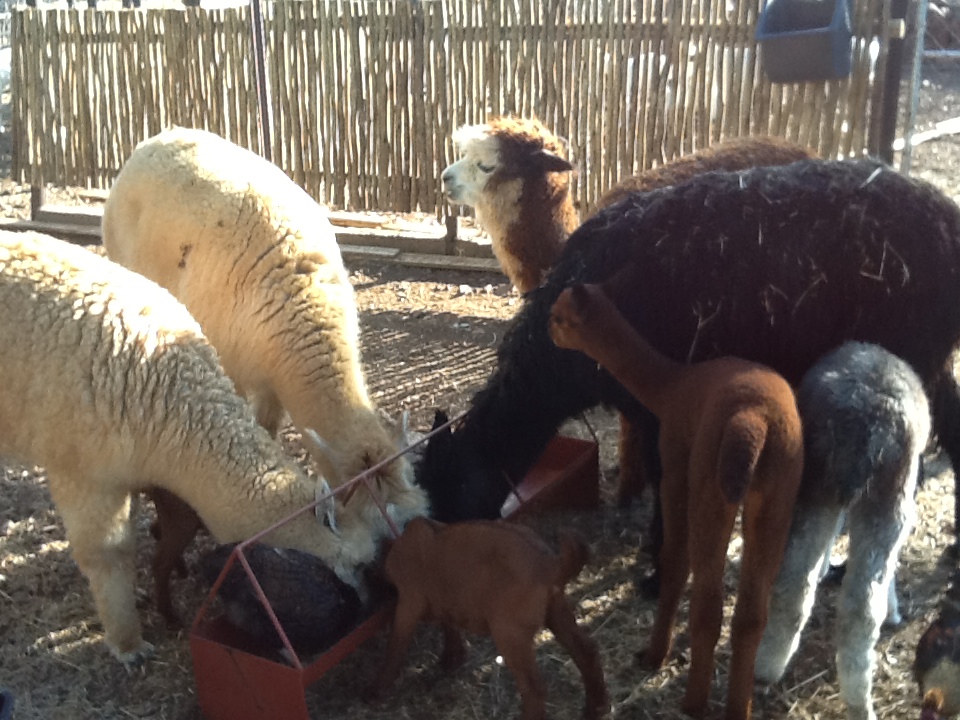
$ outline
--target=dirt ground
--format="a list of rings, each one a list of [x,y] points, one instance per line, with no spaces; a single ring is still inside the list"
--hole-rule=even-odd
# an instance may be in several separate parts
[[[53,509],[42,469],[0,465],[0,687],[11,687],[17,698],[16,720],[161,718],[200,720],[186,630],[168,631],[150,602],[148,508],[139,523],[141,611],[146,637],[157,646],[157,658],[129,677],[106,650],[87,586],[71,559],[61,523]],[[414,428],[428,430],[435,407],[463,410],[492,368],[495,349],[521,300],[501,275],[431,271],[372,264],[350,264],[362,321],[364,359],[372,395],[390,413],[410,410]],[[680,618],[678,645],[669,663],[659,673],[643,673],[634,665],[634,653],[642,646],[653,621],[655,604],[638,596],[631,584],[638,565],[646,567],[637,547],[649,510],[647,501],[623,511],[611,501],[616,433],[613,415],[599,408],[587,416],[601,444],[602,503],[597,512],[548,516],[536,521],[549,536],[558,525],[576,525],[592,540],[593,560],[569,591],[581,618],[601,647],[616,718],[678,718],[688,658],[684,615]],[[396,694],[384,704],[368,707],[358,697],[383,652],[383,637],[377,637],[306,691],[312,718],[506,718],[518,715],[514,684],[488,641],[475,640],[466,666],[450,677],[436,670],[439,634],[425,628],[419,635]],[[901,557],[898,581],[907,621],[900,629],[885,631],[877,648],[879,660],[874,697],[880,719],[919,716],[917,693],[909,671],[917,638],[935,613],[952,564],[943,555],[953,527],[953,474],[935,462],[919,498],[920,520]],[[755,718],[842,718],[831,644],[836,589],[824,588],[795,660],[781,684],[756,691]],[[583,690],[573,664],[547,635],[537,655],[547,684],[550,717],[578,718]],[[915,148],[914,174],[930,180],[960,201],[960,138],[948,137]],[[920,116],[924,127],[960,114],[960,73],[956,64],[926,69]],[[175,583],[176,604],[183,618],[191,620],[205,595],[200,579],[194,574]],[[27,189],[5,181],[0,187],[0,215],[25,217],[29,203]],[[712,714],[721,713],[729,655],[726,635],[719,645]],[[737,541],[729,549],[727,623],[735,595]],[[568,423],[564,432],[588,438],[591,431],[580,421]],[[74,191],[53,192],[53,202],[83,202]],[[196,570],[200,551],[210,543],[202,540],[188,555],[188,565]]]

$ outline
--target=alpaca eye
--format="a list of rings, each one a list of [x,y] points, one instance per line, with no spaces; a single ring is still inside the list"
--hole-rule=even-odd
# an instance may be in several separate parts
[[[483,172],[488,174],[493,172],[495,170],[495,166],[491,165],[485,165],[478,162],[477,165],[478,169]]]

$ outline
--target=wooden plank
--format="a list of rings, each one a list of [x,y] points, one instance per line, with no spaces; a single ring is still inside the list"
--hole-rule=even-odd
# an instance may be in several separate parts
[[[102,220],[102,208],[98,207],[91,209],[84,207],[63,206],[41,203],[36,212],[32,214],[32,219],[42,222],[60,225],[68,225],[82,227],[99,227]]]
[[[99,226],[95,228],[77,225],[57,223],[51,223],[33,220],[22,220],[10,218],[0,218],[0,227],[4,230],[21,232],[28,231],[37,232],[84,245],[96,245],[101,243],[101,234]]]
[[[410,266],[443,270],[459,270],[489,272],[503,274],[500,264],[496,259],[475,258],[469,257],[412,253],[400,253],[395,260],[398,264]]]

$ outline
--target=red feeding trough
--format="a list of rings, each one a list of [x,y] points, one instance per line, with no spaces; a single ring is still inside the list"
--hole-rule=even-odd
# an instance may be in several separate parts
[[[190,633],[190,645],[200,706],[206,720],[309,720],[304,690],[377,633],[389,622],[392,608],[388,605],[377,611],[343,638],[308,664],[302,664],[274,616],[274,621],[293,664],[272,659],[275,655],[255,646],[223,618],[207,618],[209,607],[233,561],[237,560],[244,565],[255,589],[265,604],[265,599],[241,552],[247,543],[241,543],[231,557],[196,617]],[[591,509],[597,507],[599,499],[599,461],[597,443],[559,436],[550,442],[541,457],[504,504],[503,517],[515,517],[525,512],[549,509]],[[341,487],[338,491],[365,479],[361,476]],[[274,615],[268,603],[267,614]]]

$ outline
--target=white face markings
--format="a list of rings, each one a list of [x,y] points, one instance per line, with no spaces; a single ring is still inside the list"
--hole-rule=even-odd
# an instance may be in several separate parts
[[[499,165],[499,154],[496,138],[490,134],[489,126],[485,125],[463,126],[453,134],[454,143],[463,157],[450,165],[443,172],[441,178],[447,195],[451,202],[475,207],[481,200],[487,182]]]

